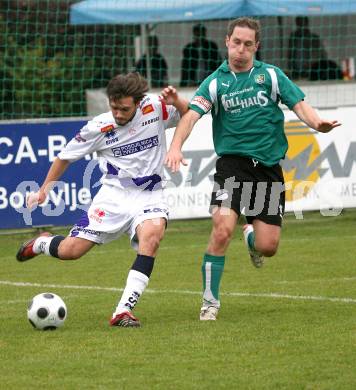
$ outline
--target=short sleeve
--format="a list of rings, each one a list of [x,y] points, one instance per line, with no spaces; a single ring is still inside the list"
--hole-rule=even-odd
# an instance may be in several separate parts
[[[215,77],[210,76],[204,80],[199,87],[196,92],[189,104],[189,108],[195,111],[201,115],[208,113],[212,108],[216,101],[217,97],[217,81]]]
[[[304,99],[305,95],[302,90],[285,75],[280,69],[276,68],[276,75],[277,73],[279,91],[281,102],[286,105],[291,110],[296,104]]]
[[[86,155],[97,151],[97,147],[101,134],[101,127],[103,127],[103,124],[95,121],[89,121],[68,143],[62,151],[58,154],[58,158],[62,160],[67,160],[72,162],[80,159]]]
[[[177,109],[172,105],[168,105],[162,100],[164,99],[160,99],[161,106],[162,112],[162,118],[164,122],[164,125],[165,129],[171,128],[176,126],[178,123],[180,119],[180,115]]]

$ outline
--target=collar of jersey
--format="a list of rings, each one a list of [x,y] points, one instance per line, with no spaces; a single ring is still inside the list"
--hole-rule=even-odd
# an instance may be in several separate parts
[[[219,68],[222,71],[226,73],[230,73],[231,71],[229,67],[228,62],[226,59],[221,65]],[[261,61],[255,60],[253,62],[253,66],[254,68],[258,68],[262,66],[262,65]]]

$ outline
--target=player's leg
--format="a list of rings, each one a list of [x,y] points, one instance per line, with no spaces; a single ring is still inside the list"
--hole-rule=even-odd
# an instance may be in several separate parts
[[[264,263],[264,257],[270,257],[274,256],[277,251],[280,239],[281,227],[276,225],[268,224],[258,219],[255,219],[252,224],[244,225],[243,230],[246,245],[247,245],[252,262],[255,267],[258,268],[262,267]]]
[[[253,246],[254,245],[255,249],[267,257],[271,257],[275,255],[277,251],[280,239],[281,227],[276,225],[268,224],[256,218],[253,222],[254,233],[255,237]]]
[[[244,236],[251,260],[254,266],[258,268],[262,267],[264,263],[264,257],[272,257],[277,251],[280,238],[282,221],[285,207],[285,194],[283,173],[281,167],[278,165],[271,167],[264,166],[258,163],[248,172],[253,179],[254,183],[251,194],[251,198],[246,205],[248,224],[243,227]],[[254,205],[254,212],[249,209],[250,203]]]
[[[160,242],[163,238],[167,222],[165,218],[146,219],[136,227],[136,240],[138,240],[138,250],[136,258],[128,274],[125,288],[114,313],[111,321],[111,325],[126,326],[140,326],[138,319],[133,316],[132,312],[138,301],[148,284],[153,269],[155,257],[159,247]]]
[[[59,235],[54,236],[47,232],[45,232],[38,236],[22,244],[16,256],[18,261],[26,261],[42,253],[62,259],[77,259],[82,256],[87,252],[96,244],[100,244],[105,243],[109,235],[104,232],[112,230],[110,214],[107,209],[108,203],[117,197],[112,193],[109,186],[103,185],[94,198],[92,203],[88,211],[84,213],[71,230],[68,237],[59,236]],[[100,215],[96,215],[99,211]]]
[[[216,163],[216,172],[214,175],[214,188],[212,193],[210,209],[212,216],[212,229],[207,250],[204,256],[202,265],[203,297],[203,302],[200,314],[200,320],[215,320],[220,307],[219,292],[219,288],[223,273],[225,261],[225,253],[231,240],[240,212],[240,202],[241,194],[239,182],[239,178],[236,178],[235,171],[240,172],[237,159],[232,156],[221,156]]]
[[[136,229],[136,234],[138,241],[138,250],[136,258],[132,265],[126,280],[126,285],[113,316],[114,318],[123,313],[131,313],[136,305],[140,297],[146,288],[148,284],[153,268],[156,254],[158,250],[159,244],[163,237],[166,226],[166,220],[163,218],[158,218],[153,220],[151,219],[143,221]],[[126,321],[130,321],[130,318],[126,318]]]
[[[136,229],[136,233],[138,240],[138,253],[145,256],[155,257],[158,251],[159,246],[160,242],[163,238],[165,231],[167,222],[166,218],[156,218],[143,221]]]
[[[203,289],[203,302],[200,315],[200,320],[215,320],[220,307],[219,292],[219,288],[223,273],[225,261],[225,253],[231,240],[237,222],[238,216],[236,212],[226,207],[214,207],[212,215],[212,229],[206,253],[205,253],[201,270],[202,271]]]
[[[31,259],[43,253],[43,254],[61,259],[78,259],[91,249],[96,243],[83,238],[73,237],[65,237],[58,235],[52,235],[47,232],[45,232],[22,244],[16,255],[17,260],[23,262]]]
[[[129,272],[124,290],[111,319],[110,324],[116,326],[140,326],[138,319],[133,316],[132,312],[138,301],[148,284],[153,268],[155,259],[161,239],[163,238],[168,218],[168,208],[162,190],[146,191],[136,191],[128,192],[127,199],[128,204],[125,209],[130,211],[130,220],[126,231],[129,235],[131,239],[131,246],[138,252]]]

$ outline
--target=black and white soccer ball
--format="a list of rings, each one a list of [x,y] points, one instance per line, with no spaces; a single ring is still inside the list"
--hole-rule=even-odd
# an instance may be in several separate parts
[[[47,292],[39,294],[32,298],[28,306],[27,312],[27,316],[29,321],[34,328],[41,330],[54,330],[62,326],[67,316],[67,308],[63,300],[56,294]]]

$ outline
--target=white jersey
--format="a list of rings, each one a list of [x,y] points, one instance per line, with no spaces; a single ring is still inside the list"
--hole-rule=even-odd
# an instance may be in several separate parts
[[[149,190],[160,188],[163,177],[163,165],[166,152],[166,144],[165,129],[175,126],[180,118],[179,114],[174,106],[167,105],[156,95],[147,94],[141,101],[134,117],[130,122],[123,126],[117,125],[111,111],[97,116],[87,123],[57,156],[62,160],[75,161],[96,151],[103,176],[101,180],[103,184],[109,184],[121,188],[136,187]]]

